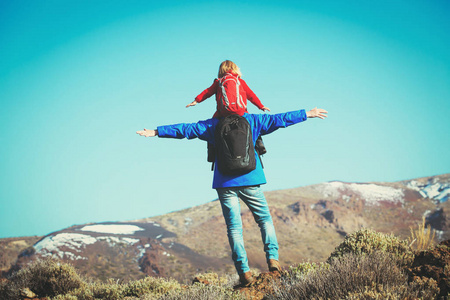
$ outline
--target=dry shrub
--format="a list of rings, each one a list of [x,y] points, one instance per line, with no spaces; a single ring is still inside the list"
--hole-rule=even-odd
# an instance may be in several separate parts
[[[375,251],[388,253],[392,254],[401,260],[403,264],[409,264],[413,261],[414,257],[413,251],[409,246],[407,241],[399,239],[392,234],[385,234],[369,229],[362,229],[347,236],[341,244],[337,246],[334,252],[332,252],[328,260],[329,263],[334,258],[339,257],[347,253],[352,253],[358,255],[365,253],[371,253]]]
[[[52,300],[79,300],[79,298],[75,296],[67,294],[65,295],[59,295],[55,297],[52,298]]]
[[[9,283],[6,285],[0,288],[0,299],[21,299],[21,290],[28,288],[39,297],[52,297],[61,294],[65,294],[82,286],[83,284],[83,280],[72,265],[66,263],[62,263],[54,259],[47,259],[43,260],[38,260],[30,264],[12,275],[9,279]]]
[[[151,294],[155,296],[161,296],[171,291],[177,291],[181,290],[181,285],[176,281],[172,279],[168,279],[151,277],[147,277],[136,281],[132,281],[125,285],[124,290],[124,296],[139,297],[147,294]]]
[[[352,292],[344,299],[349,300],[399,300],[401,299],[410,300],[423,299],[421,300],[430,299],[435,299],[438,292],[437,285],[435,281],[431,279],[434,283],[430,282],[426,285],[413,283],[412,285],[401,285],[386,287],[382,285],[377,285],[373,284],[371,287],[366,286],[364,292],[361,293],[357,292]]]
[[[210,272],[208,273],[196,274],[193,284],[178,290],[172,290],[160,298],[157,299],[162,300],[169,300],[182,299],[189,300],[194,299],[207,300],[227,300],[225,299],[245,300],[245,297],[238,292],[235,292],[232,288],[237,279],[235,275],[230,275],[220,276],[216,273]],[[255,272],[255,269],[250,271]]]
[[[207,272],[209,273],[203,273],[195,275],[194,282],[194,283],[197,282],[210,284],[222,286],[227,285],[229,284],[229,280],[227,277],[221,276],[220,277],[217,273],[211,272]]]
[[[147,277],[141,280],[133,281],[123,284],[110,279],[106,283],[83,280],[77,273],[74,267],[68,264],[52,259],[47,259],[34,262],[11,276],[8,281],[0,281],[0,299],[11,300],[22,299],[21,291],[27,287],[39,297],[45,297],[57,300],[93,300],[98,299],[117,300],[126,298],[135,299],[139,298],[144,299],[157,299],[170,291],[181,290],[181,286],[177,281],[170,279]]]
[[[431,229],[431,227],[429,224],[426,228],[425,223],[425,217],[423,217],[422,222],[423,223],[419,224],[417,229],[413,229],[413,227],[410,227],[411,236],[409,237],[409,241],[413,248],[417,250],[425,250],[429,249],[434,245],[435,237],[435,230]]]
[[[226,288],[222,286],[210,285],[205,285],[200,283],[196,283],[182,290],[172,291],[157,300],[193,300],[191,299],[200,300],[245,300],[244,296],[238,292],[233,291],[231,288]]]
[[[314,269],[303,276],[299,276],[291,271],[279,287],[275,288],[275,293],[267,298],[270,299],[344,299],[347,297],[357,297],[354,295],[363,295],[370,292],[374,294],[379,293],[382,295],[390,293],[398,297],[393,299],[415,299],[429,294],[435,295],[436,291],[430,290],[427,286],[408,285],[407,276],[402,272],[399,259],[394,255],[373,250],[370,254],[360,255],[349,253],[331,260],[329,268],[323,267]],[[376,298],[360,298],[363,299],[378,299]],[[423,299],[434,299],[432,297]]]
[[[72,291],[68,294],[54,299],[61,300],[72,299],[71,297],[76,297],[73,299],[83,300],[92,300],[99,299],[116,300],[123,299],[127,297],[131,299],[157,299],[170,291],[176,290],[180,290],[181,288],[180,284],[176,281],[172,279],[157,278],[151,277],[145,277],[147,278],[126,283],[118,283],[112,279],[109,279],[106,283],[100,282],[91,282],[86,284],[78,289]]]
[[[118,300],[123,298],[123,294],[124,286],[120,284],[114,283],[113,280],[108,280],[108,283],[97,283],[90,285],[91,291],[85,289],[84,294],[78,296],[78,298],[84,299],[86,300],[90,300],[91,295],[93,295],[95,299]]]
[[[318,263],[320,264],[308,262],[303,262],[305,263],[301,263],[294,265],[290,266],[289,269],[291,276],[293,276],[298,277],[298,278],[307,276],[310,272],[314,272],[319,270],[328,269],[329,269],[329,264],[327,263]]]
[[[9,281],[5,280],[0,280],[0,298],[1,300],[6,299],[17,299],[15,298],[15,294],[11,289],[11,284]]]

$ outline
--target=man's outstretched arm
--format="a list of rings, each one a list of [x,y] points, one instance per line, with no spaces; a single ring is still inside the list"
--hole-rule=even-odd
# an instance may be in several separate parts
[[[137,131],[136,133],[142,136],[147,137],[152,137],[157,136],[163,138],[169,138],[184,139],[182,138],[193,139],[198,138],[202,140],[209,140],[213,135],[213,131],[212,129],[214,124],[217,123],[217,119],[207,119],[209,120],[199,121],[196,123],[184,123],[162,126],[158,126],[156,130],[151,130],[145,129],[141,131]]]
[[[136,133],[142,136],[147,137],[153,137],[158,136],[158,131],[156,130],[149,130],[144,128],[144,130],[138,131]]]
[[[181,138],[192,138],[204,136],[209,126],[210,127],[213,123],[206,121],[201,121],[197,123],[187,124],[180,124],[169,126],[162,126],[161,129],[164,129],[162,136],[164,137]],[[287,113],[283,114],[273,115],[260,115],[265,118],[267,122],[263,127],[268,127],[263,130],[264,134],[270,133],[280,127],[285,127],[293,124],[297,122],[289,122],[285,120],[284,115],[289,114]],[[323,109],[314,108],[306,113],[306,118],[317,118],[324,119],[327,115],[327,111]],[[159,136],[158,129],[154,130],[144,129],[135,133],[145,137],[152,137]],[[207,134],[203,138],[204,139],[211,134]],[[275,122],[279,119],[283,119],[279,122]],[[305,114],[305,112],[303,111],[303,117]],[[166,128],[171,130],[165,130]]]
[[[253,135],[264,135],[269,134],[275,131],[280,128],[284,128],[301,122],[305,121],[310,118],[316,118],[324,119],[327,115],[327,110],[315,108],[307,112],[303,109],[284,113],[274,114],[267,114],[251,115],[255,121],[255,123]]]
[[[323,109],[318,109],[317,107],[307,112],[306,113],[306,114],[308,118],[311,118],[320,117],[318,118],[323,119],[328,116],[325,114],[329,113],[327,111]]]

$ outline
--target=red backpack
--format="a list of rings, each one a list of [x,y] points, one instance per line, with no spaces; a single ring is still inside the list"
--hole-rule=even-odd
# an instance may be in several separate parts
[[[221,115],[225,115],[234,114],[243,115],[246,111],[246,103],[241,95],[245,95],[245,91],[241,85],[238,77],[231,74],[227,74],[219,79],[219,87],[222,93],[218,93],[218,110]]]

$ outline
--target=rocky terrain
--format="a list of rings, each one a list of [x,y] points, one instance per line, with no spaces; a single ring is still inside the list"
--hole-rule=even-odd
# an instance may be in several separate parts
[[[78,225],[52,233],[41,238],[35,237],[0,240],[0,266],[4,274],[18,269],[25,264],[40,257],[54,256],[71,263],[84,274],[102,279],[113,278],[128,280],[141,278],[147,275],[154,276],[172,277],[184,282],[191,280],[197,273],[209,271],[228,273],[234,270],[230,255],[225,226],[218,200],[203,205],[151,218],[124,222]],[[410,235],[410,227],[417,227],[424,216],[427,222],[437,233],[437,241],[450,240],[449,217],[450,174],[389,183],[350,183],[335,181],[291,189],[266,192],[277,233],[280,246],[280,261],[284,266],[305,261],[324,261],[347,234],[364,227],[406,238]],[[245,241],[251,267],[265,271],[267,267],[262,249],[260,233],[248,209],[242,206],[242,215]]]
[[[7,273],[7,271],[11,268],[18,258],[18,254],[33,246],[37,241],[41,239],[41,237],[34,236],[32,237],[8,238],[0,239],[0,278]]]

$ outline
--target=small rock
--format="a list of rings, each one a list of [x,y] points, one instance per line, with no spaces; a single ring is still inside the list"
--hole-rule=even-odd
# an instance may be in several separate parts
[[[22,297],[32,299],[37,297],[37,295],[28,288],[24,288],[20,290],[20,293]]]
[[[210,283],[209,281],[205,279],[200,277],[201,276],[198,276],[193,279],[193,284],[196,283],[200,283],[205,285],[209,285]]]

